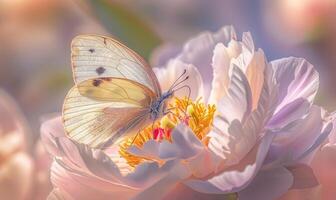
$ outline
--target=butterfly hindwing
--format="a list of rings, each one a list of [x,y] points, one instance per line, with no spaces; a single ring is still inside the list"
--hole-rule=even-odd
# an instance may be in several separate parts
[[[130,131],[147,118],[149,113],[149,105],[155,99],[155,94],[148,88],[131,80],[116,78],[97,78],[83,81],[72,88],[66,96],[63,108],[63,116],[64,126],[68,137],[78,142],[86,144],[92,147],[99,147],[108,141],[111,142],[111,138],[118,139],[121,133]]]

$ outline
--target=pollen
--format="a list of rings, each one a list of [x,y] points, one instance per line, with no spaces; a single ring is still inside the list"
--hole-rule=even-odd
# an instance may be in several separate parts
[[[136,156],[127,151],[132,144],[140,148],[144,145],[144,143],[150,140],[154,140],[160,142],[164,140],[172,142],[171,138],[171,134],[176,125],[182,123],[186,124],[193,132],[197,137],[200,141],[201,140],[206,146],[208,141],[207,135],[210,130],[212,125],[213,119],[216,109],[215,105],[206,105],[199,99],[194,102],[187,98],[175,98],[168,106],[167,110],[170,112],[166,115],[152,124],[151,124],[142,130],[136,135],[131,137],[125,138],[119,145],[119,153],[127,162],[131,167],[135,167],[141,163],[145,161],[155,161],[150,158]]]

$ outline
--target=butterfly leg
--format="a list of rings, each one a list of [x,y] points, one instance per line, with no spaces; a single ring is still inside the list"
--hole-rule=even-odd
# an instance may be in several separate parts
[[[177,108],[174,107],[172,108],[170,108],[164,111],[163,115],[173,114],[173,115],[175,114],[171,111]]]
[[[131,143],[132,146],[138,136],[139,134],[140,136],[140,128],[134,137]]]

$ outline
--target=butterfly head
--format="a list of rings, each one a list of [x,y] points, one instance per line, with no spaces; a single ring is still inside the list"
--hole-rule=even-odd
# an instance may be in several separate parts
[[[167,100],[173,97],[173,91],[168,91],[164,93],[158,98],[158,100],[153,102],[151,106],[150,111],[151,115],[150,116],[151,120],[155,121],[157,119],[166,114]]]

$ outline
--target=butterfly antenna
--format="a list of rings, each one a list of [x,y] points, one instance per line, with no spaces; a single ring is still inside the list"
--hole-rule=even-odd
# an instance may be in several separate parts
[[[189,79],[189,76],[186,76],[185,78],[177,83],[172,87],[171,88],[169,91],[173,91],[173,92],[177,90],[175,89],[174,91],[174,88],[178,87],[180,85],[185,82],[185,81]]]
[[[181,84],[179,83],[181,82],[177,83],[186,73],[187,71],[188,70],[184,69],[183,73],[176,79],[169,89],[169,92],[171,90],[179,84]]]
[[[190,86],[186,85],[182,86],[172,91],[174,92],[180,90],[184,88],[187,88],[188,89],[187,104],[185,110],[185,114],[186,116],[187,109],[189,105],[189,103],[190,99],[189,101],[191,94],[191,90]]]

